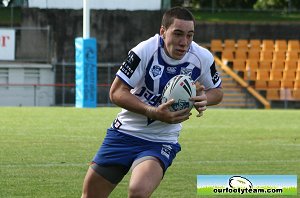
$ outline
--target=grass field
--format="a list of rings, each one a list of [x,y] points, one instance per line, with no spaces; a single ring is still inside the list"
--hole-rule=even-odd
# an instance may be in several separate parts
[[[110,124],[120,108],[106,108],[86,109],[53,107],[49,108],[9,107],[1,107],[0,112],[0,197],[43,197],[52,198],[65,197],[69,198],[80,197],[82,182],[90,161],[103,139],[106,129]],[[196,179],[197,175],[214,174],[238,175],[243,174],[287,174],[298,175],[298,196],[300,192],[300,110],[242,110],[216,109],[212,108],[206,111],[204,116],[200,118],[195,117],[196,112],[184,125],[180,138],[182,149],[171,167],[167,172],[163,181],[153,196],[159,198],[163,197],[182,198],[197,197]],[[127,175],[110,197],[127,197],[126,189],[128,184],[129,175]]]

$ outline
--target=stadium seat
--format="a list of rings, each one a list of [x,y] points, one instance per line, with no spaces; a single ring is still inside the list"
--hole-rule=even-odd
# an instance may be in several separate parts
[[[259,69],[261,69],[270,70],[272,67],[272,60],[260,60],[259,63]]]
[[[246,62],[246,70],[250,70],[255,71],[257,68],[258,70],[259,65],[258,60],[251,59],[247,59]]]
[[[260,60],[272,60],[273,58],[273,51],[269,50],[263,50],[261,51],[260,52]]]
[[[284,70],[285,66],[285,61],[283,60],[273,60],[272,63],[272,70]]]
[[[218,39],[213,39],[211,40],[211,44],[210,48],[212,52],[222,52],[223,50],[223,45],[222,40]]]
[[[233,61],[234,57],[234,52],[235,51],[231,50],[224,49],[221,56],[222,61],[224,64],[228,64],[228,63]]]
[[[286,60],[285,63],[285,70],[297,70],[297,60]]]
[[[260,50],[258,49],[254,49],[250,48],[248,52],[248,59],[259,60],[260,58]]]
[[[294,82],[294,89],[299,89],[300,91],[300,80],[298,79],[297,78]]]
[[[286,80],[295,80],[296,78],[296,70],[295,70],[289,69],[291,70],[284,70],[283,73],[283,78],[281,79]]]
[[[261,40],[257,39],[250,39],[249,43],[250,49],[262,50],[261,49]]]
[[[275,51],[286,51],[287,49],[287,44],[286,40],[275,40]]]
[[[274,49],[274,41],[269,39],[263,39],[262,42],[262,50],[265,51],[273,51]]]
[[[258,69],[256,75],[256,80],[269,80],[270,78],[269,70],[262,69]]]
[[[243,49],[239,49],[241,50],[236,50],[235,53],[235,59],[242,59],[246,60],[247,58],[247,51]]]
[[[294,50],[295,51],[287,51],[286,54],[286,59],[289,60],[298,60],[299,58],[299,52]]]
[[[266,96],[267,100],[280,100],[280,96],[279,92],[280,93],[279,89],[268,89],[266,93]]]
[[[292,96],[294,100],[299,101],[300,101],[300,89],[295,89],[293,90],[292,91]]]
[[[244,80],[247,81],[255,81],[256,79],[256,72],[257,74],[256,70],[247,70],[249,71],[245,72],[244,76]]]
[[[233,62],[233,70],[238,71],[240,71],[245,72],[246,70],[246,60],[244,59],[234,59]]]
[[[269,80],[256,80],[255,83],[255,89],[258,90],[264,90],[268,89],[268,86],[267,81]]]
[[[296,70],[296,76],[295,80],[300,80],[300,70],[298,70],[300,69]]]
[[[247,52],[248,48],[248,40],[244,39],[238,39],[236,43],[237,45],[237,50],[246,50]]]
[[[270,80],[281,80],[283,77],[283,72],[281,70],[271,69],[270,72]]]
[[[273,54],[273,60],[285,60],[286,58],[286,51],[274,51]]]
[[[281,83],[281,88],[286,89],[293,89],[294,87],[294,80],[292,80],[288,79],[290,80],[282,80]]]
[[[270,80],[266,83],[268,83],[267,86],[268,84],[268,89],[280,89],[281,87],[281,80],[276,80],[278,79],[274,80]]]
[[[298,51],[299,52],[300,51],[300,47],[299,40],[297,40],[291,39],[293,40],[288,40],[288,51]]]
[[[235,40],[231,39],[225,39],[224,42],[224,50],[235,50]]]

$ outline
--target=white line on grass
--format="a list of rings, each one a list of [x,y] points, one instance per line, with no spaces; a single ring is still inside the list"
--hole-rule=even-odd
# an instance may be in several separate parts
[[[217,160],[199,161],[175,161],[175,163],[182,164],[189,164],[193,163],[198,164],[279,164],[296,163],[300,163],[300,160],[296,159],[298,160],[260,160],[256,161],[246,160]]]
[[[287,164],[300,163],[300,160],[268,160],[254,161],[248,160],[250,161],[244,160],[237,161],[235,160],[218,160],[220,161],[214,160],[210,160],[208,161],[176,161],[173,163],[180,164],[228,164],[255,164],[253,165],[260,164]],[[67,163],[55,163],[35,164],[0,164],[0,167],[6,168],[21,167],[68,167],[66,166],[73,167],[83,167],[88,166],[88,163],[69,163],[65,162]]]

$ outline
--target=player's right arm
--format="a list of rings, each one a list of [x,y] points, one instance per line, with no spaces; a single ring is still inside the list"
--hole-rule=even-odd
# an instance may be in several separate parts
[[[173,124],[182,122],[188,119],[190,115],[189,109],[186,109],[174,112],[169,111],[169,108],[174,101],[171,100],[157,107],[154,107],[146,104],[141,101],[134,95],[130,93],[131,87],[122,81],[120,77],[116,76],[112,84],[110,91],[110,98],[113,103],[129,111],[143,115],[155,120],[159,120],[160,121]]]

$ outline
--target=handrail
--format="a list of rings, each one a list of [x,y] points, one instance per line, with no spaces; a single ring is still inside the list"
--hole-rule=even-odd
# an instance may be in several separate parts
[[[251,94],[256,98],[264,105],[265,109],[270,109],[271,107],[270,103],[254,89],[246,82],[239,76],[230,68],[225,64],[217,57],[215,55],[215,62],[219,65],[221,66],[222,70],[223,70],[229,75],[243,87],[247,89],[247,91]]]

